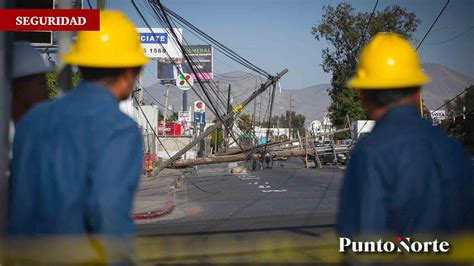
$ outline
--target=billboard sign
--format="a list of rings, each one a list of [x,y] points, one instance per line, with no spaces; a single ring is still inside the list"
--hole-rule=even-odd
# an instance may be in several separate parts
[[[184,47],[188,56],[194,64],[193,66],[195,71],[197,72],[199,78],[203,80],[208,80],[213,78],[213,50],[211,45],[192,45]],[[168,58],[159,58],[158,63],[158,79],[163,80],[176,80],[180,72],[183,73],[190,73],[193,79],[197,77],[193,74],[188,62],[186,61],[183,62],[183,57],[181,56],[179,57],[172,57],[173,62]],[[180,71],[177,71],[179,67]]]
[[[181,124],[159,124],[158,127],[157,134],[160,136],[180,136],[181,134]]]
[[[211,45],[192,45],[184,47],[188,56],[194,64],[193,65],[197,75],[197,78],[204,80],[208,80],[213,79],[213,50]],[[183,71],[187,73],[192,73],[190,66],[189,67],[189,62],[185,61],[183,67]],[[192,78],[196,79],[196,75],[192,74]]]
[[[142,45],[145,55],[151,58],[169,59],[168,55],[172,58],[182,58],[182,54],[178,44],[182,41],[182,28],[175,28],[173,29],[177,36],[178,40],[175,39],[169,29],[161,28],[152,28],[151,30],[148,28],[136,28],[140,36],[140,41]]]

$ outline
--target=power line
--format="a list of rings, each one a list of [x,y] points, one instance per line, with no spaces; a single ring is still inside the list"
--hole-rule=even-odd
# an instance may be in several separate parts
[[[365,41],[365,37],[372,21],[374,15],[379,2],[379,0],[376,0],[376,2],[374,6],[370,16],[367,24],[364,30],[357,48],[357,55],[359,51],[361,47],[361,46],[364,42]]]
[[[215,105],[213,102],[213,98],[206,90],[204,84],[199,77],[190,57],[186,53],[186,51],[182,45],[178,41],[178,46],[183,53],[184,59],[191,63],[189,65],[193,74],[194,74],[204,94],[208,100],[208,104],[214,111],[213,113],[222,121],[221,115],[219,113],[219,105]],[[166,28],[170,28],[170,32],[173,37],[177,40],[178,38],[177,34],[174,32],[173,27],[170,22],[162,8],[156,9],[156,7],[149,2],[158,22]],[[217,96],[219,96],[215,89],[210,86],[209,85],[209,89],[214,92]],[[199,96],[193,85],[191,87],[194,92]],[[148,23],[144,20],[150,30],[152,30]],[[181,74],[181,68],[177,67],[179,72]],[[160,44],[162,47],[164,50],[164,47]],[[165,49],[165,52],[169,55]],[[221,101],[223,105],[223,101],[221,100]]]
[[[191,86],[191,88],[196,94],[200,99],[207,103],[212,107],[211,110],[217,117],[221,118],[217,109],[212,102],[212,98],[211,97],[203,88],[204,88],[198,76],[197,79],[202,88],[204,93],[207,98],[207,101],[204,101],[203,97],[198,93],[194,86]],[[155,34],[153,30],[141,11],[136,4],[134,0],[131,0],[132,4],[136,10],[142,20],[146,25],[149,30],[154,34]],[[168,52],[164,47],[162,43],[160,42],[160,46],[163,50],[173,65],[177,68],[180,73],[178,74],[182,75],[181,69],[179,68],[171,57]],[[159,23],[163,25],[167,25],[166,24],[161,16],[158,12],[154,11],[154,13],[157,17]],[[174,37],[175,37],[177,41],[178,39],[171,26],[171,32]],[[196,76],[197,76],[195,71],[193,67],[191,65],[191,69],[195,75]],[[181,49],[182,50],[184,55],[186,56],[186,52]]]
[[[436,18],[433,22],[428,30],[425,34],[424,36],[416,48],[416,50],[417,52],[420,46],[421,46],[423,42],[434,26],[439,18],[442,14],[450,2],[450,0],[447,0],[446,4],[444,6]]]
[[[462,92],[458,94],[454,97],[451,99],[447,101],[443,104],[434,110],[432,112],[436,111],[440,109],[445,106],[459,97],[463,94],[467,92],[467,90],[471,87],[467,87],[467,88],[462,91]]]
[[[165,11],[165,7],[161,4],[162,3],[158,0],[157,3],[162,14],[160,15],[158,11],[154,10],[156,14],[162,23],[166,25],[171,29],[171,33],[177,41],[178,37],[175,32],[173,26],[170,19]],[[203,83],[196,72],[195,65],[192,58],[186,53],[186,50],[180,42],[177,43],[183,54],[184,58],[189,64],[191,70],[195,76],[201,88],[205,88],[204,87]],[[234,139],[241,149],[240,145],[234,135],[232,129],[229,129],[229,125],[223,121],[223,118],[219,115],[219,111],[217,107],[212,101],[211,95],[207,93],[206,89],[202,89],[203,92],[209,100],[210,104],[215,111],[215,114],[219,119],[227,130],[231,133],[231,137]],[[225,114],[227,111],[227,107],[223,99],[221,93],[219,95],[220,89],[215,82],[211,79],[210,81],[217,87],[217,91],[210,86],[209,86],[214,92],[218,100],[220,100],[222,105],[224,105]],[[185,43],[189,46],[186,39],[182,38]],[[152,8],[154,9],[157,7],[152,4]]]
[[[174,17],[188,26],[194,31],[202,36],[212,43],[218,48],[222,49],[225,54],[230,58],[248,68],[269,78],[273,77],[267,72],[253,64],[226,46],[216,40],[202,31],[191,23],[183,18],[173,11],[161,4],[160,0],[148,0],[149,3],[153,2],[159,5],[163,12],[167,13]]]
[[[467,33],[473,29],[474,29],[474,26],[470,26],[468,29],[448,39],[440,42],[425,43],[428,45],[436,45],[443,44],[456,39],[462,36]]]

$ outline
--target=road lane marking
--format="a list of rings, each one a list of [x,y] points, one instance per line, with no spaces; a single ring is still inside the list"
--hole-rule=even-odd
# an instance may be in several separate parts
[[[287,192],[287,190],[285,189],[281,189],[283,190],[262,190],[262,192],[266,193],[273,192],[278,193],[283,192]]]

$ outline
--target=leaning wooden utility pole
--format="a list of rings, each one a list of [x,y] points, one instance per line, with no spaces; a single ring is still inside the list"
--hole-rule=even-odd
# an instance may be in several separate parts
[[[199,158],[195,159],[181,160],[174,162],[173,165],[178,168],[198,165],[211,164],[230,162],[245,161],[249,159],[249,154],[242,153],[238,154],[223,156],[215,157]],[[315,150],[293,149],[289,150],[275,151],[271,152],[271,157],[294,157],[305,156],[305,154],[312,154],[328,152],[332,150],[329,148],[321,148],[323,149]],[[257,161],[261,160],[261,153],[254,153],[251,157]],[[347,152],[347,148],[337,148],[336,151],[341,152]]]
[[[220,156],[230,155],[234,154],[243,153],[249,152],[256,149],[263,148],[266,146],[268,147],[279,146],[289,144],[293,144],[293,142],[297,142],[294,140],[286,140],[288,141],[275,142],[267,144],[262,144],[252,148],[244,150],[225,152],[227,153],[217,154]],[[335,131],[317,134],[311,137],[310,140],[312,141],[316,140],[316,138],[335,134],[348,131],[351,129],[349,128],[345,128],[343,129],[337,130]]]
[[[225,133],[225,139],[224,137],[225,145],[225,151],[226,153],[229,148],[229,128],[233,127],[232,126],[232,121],[230,120],[227,124],[227,125],[228,126],[224,127]],[[232,111],[231,102],[231,84],[229,84],[228,87],[227,107],[227,113],[231,112]]]
[[[289,115],[288,119],[289,135],[289,139],[292,140],[292,106],[293,108],[292,103],[292,94],[290,94],[289,101]]]
[[[171,166],[179,158],[203,139],[211,134],[212,131],[220,127],[229,120],[233,118],[235,114],[239,113],[243,108],[269,87],[278,81],[284,75],[289,71],[285,69],[276,75],[276,76],[269,79],[256,91],[240,104],[236,106],[233,110],[222,117],[222,119],[218,119],[214,125],[209,127],[189,144],[175,154],[168,160],[163,162],[157,169],[157,173],[161,172],[164,168]]]

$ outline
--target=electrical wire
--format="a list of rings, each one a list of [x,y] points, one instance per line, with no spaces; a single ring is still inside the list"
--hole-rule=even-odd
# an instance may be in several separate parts
[[[132,3],[142,19],[151,31],[152,32],[153,32],[152,28],[150,26],[139,9],[138,7],[133,0],[132,1]],[[215,109],[215,114],[222,122],[222,118],[221,118],[217,109],[213,104],[211,98],[206,92],[205,90],[202,91],[205,93],[209,100],[210,105]],[[174,62],[166,50],[160,42],[161,46],[169,58],[170,58],[171,62]],[[181,50],[182,50],[185,57],[187,57],[186,53],[182,46],[179,43]],[[201,81],[199,80],[199,76],[195,74],[195,76],[198,77],[198,81],[200,84],[202,89],[203,87]],[[177,36],[172,29],[172,33],[175,39],[178,40]],[[191,86],[191,87],[199,98],[199,95],[195,89]],[[228,131],[231,132],[231,136],[236,140],[231,130]],[[193,73],[195,73],[192,64],[190,66],[193,71]],[[158,13],[155,14],[159,17],[160,17]],[[172,25],[170,28],[173,29]],[[179,71],[181,70],[178,67]],[[187,58],[190,62],[189,58]],[[162,24],[164,24],[163,21]],[[237,144],[239,144],[238,141]]]
[[[161,4],[160,0],[149,0],[149,3],[155,3],[159,5],[164,11],[177,19],[183,23],[187,25],[202,36],[207,39],[217,47],[225,51],[226,54],[237,62],[248,68],[269,78],[272,78],[272,75],[258,67],[254,65],[247,60],[236,53],[232,50],[208,35],[180,16],[176,13]]]
[[[194,87],[195,86],[190,86],[192,90],[196,93],[197,96],[207,104],[212,107],[211,110],[216,116],[220,117],[218,111],[212,103],[209,96],[207,100],[204,100],[202,96],[198,93]],[[146,25],[149,30],[154,34],[155,34],[153,30],[148,22],[145,18],[143,14],[140,10],[136,4],[134,0],[131,0],[132,4],[136,10],[142,20]],[[159,43],[161,47],[173,65],[177,68],[180,73],[178,74],[182,75],[180,68],[179,68],[171,57],[166,49],[164,49],[163,44]],[[157,13],[154,14],[157,15],[157,19],[161,16]],[[174,36],[176,36],[173,31],[171,28],[171,32],[172,31]],[[163,22],[159,22],[163,24],[165,23]],[[178,38],[175,39],[178,40]],[[201,88],[203,88],[202,85]]]
[[[376,2],[374,6],[370,16],[367,24],[364,30],[358,45],[356,52],[356,54],[358,54],[360,50],[362,45],[365,41],[365,39],[366,35],[371,23],[377,7],[379,2],[379,0],[376,0]]]
[[[179,39],[174,29],[177,26],[173,26],[171,20],[168,18],[164,8],[160,1],[148,1],[156,16],[155,19],[157,19],[159,23],[170,29],[171,35],[177,40]],[[218,107],[214,106],[214,104],[211,95],[208,94],[204,88],[205,87],[196,72],[193,66],[193,61],[186,52],[182,44],[178,42],[179,47],[183,54],[186,60],[190,63],[189,65],[193,73],[197,78],[197,80],[203,92],[207,98],[209,103],[214,110],[214,114],[220,119],[223,125],[227,127],[222,118],[220,117]],[[133,0],[132,3],[142,19],[145,23],[151,32],[154,33],[152,29],[146,20],[138,7]],[[238,56],[236,53],[219,43],[215,44],[216,45],[227,50],[228,49],[229,53],[234,53],[230,56]],[[160,42],[161,46],[167,55],[171,62],[175,63],[174,62],[166,50]],[[233,135],[232,130],[229,130],[236,143],[240,145]],[[195,89],[191,86],[194,92],[202,99]],[[219,100],[219,94],[214,90],[216,95]],[[182,74],[180,68],[178,68],[179,72]],[[158,4],[159,10],[156,10],[157,6]],[[215,39],[210,38],[215,42]],[[273,78],[272,76],[268,75],[269,77]],[[250,64],[247,60],[246,63]],[[221,102],[224,102],[221,98]],[[152,4],[155,3],[155,5]]]
[[[465,93],[466,93],[469,88],[468,86],[466,89],[465,89],[460,93],[455,96],[451,99],[447,101],[443,104],[434,110],[430,112],[434,112],[437,111],[443,107],[447,105],[456,99],[461,96]]]
[[[442,9],[436,18],[433,22],[428,30],[425,34],[424,36],[418,45],[417,44],[416,51],[421,47],[421,46],[423,42],[428,35],[431,31],[434,26],[444,11],[450,2],[450,0],[447,0],[447,1]]]
[[[437,45],[446,43],[456,39],[462,36],[467,33],[473,29],[474,29],[474,26],[470,26],[468,29],[448,39],[443,41],[439,42],[426,43],[426,45]]]
[[[204,88],[202,81],[196,73],[196,71],[194,68],[195,63],[194,63],[192,58],[185,52],[185,49],[181,43],[178,44],[183,52],[183,54],[191,69],[193,73],[197,78],[197,79],[200,84],[201,88]],[[176,25],[172,25],[172,21],[168,18],[166,12],[164,12],[164,8],[158,0],[157,2],[162,12],[161,21],[162,25],[164,20],[166,25],[171,29],[178,27]],[[214,108],[216,111],[216,115],[222,123],[224,127],[226,127],[231,136],[234,140],[240,147],[240,145],[237,140],[233,133],[232,129],[229,129],[229,124],[224,122],[222,116],[219,116],[219,112],[215,106]],[[219,87],[211,78],[210,82],[214,84],[217,88],[217,90],[214,90],[218,100],[219,100],[224,107],[225,113],[227,113],[226,101],[222,98],[222,94],[219,93],[220,91]],[[170,30],[176,40],[178,38],[174,30]],[[204,89],[203,90],[204,94],[209,98],[211,98]],[[185,43],[189,46],[186,39],[182,38]],[[159,12],[155,12],[159,18],[160,17],[158,13]],[[214,103],[210,100],[211,105]]]

